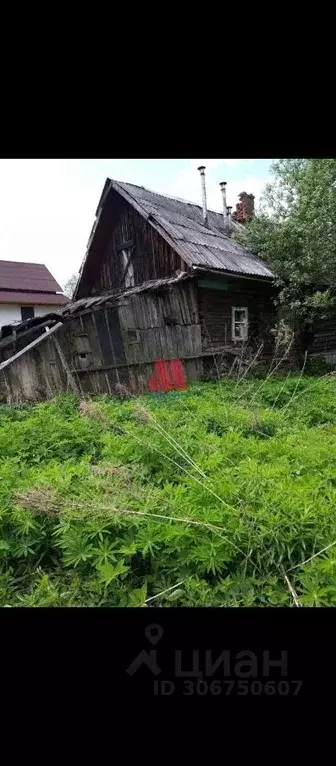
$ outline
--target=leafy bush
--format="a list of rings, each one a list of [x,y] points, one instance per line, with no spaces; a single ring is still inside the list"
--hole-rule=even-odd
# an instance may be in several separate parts
[[[276,374],[269,379],[227,380],[192,385],[188,391],[120,400],[105,396],[80,402],[71,394],[36,406],[0,407],[0,601],[1,605],[59,606],[244,605],[294,605],[290,584],[301,604],[309,605],[335,605],[336,596],[336,525],[335,378]]]

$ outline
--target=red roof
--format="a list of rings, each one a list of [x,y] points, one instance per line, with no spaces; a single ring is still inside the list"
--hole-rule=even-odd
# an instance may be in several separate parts
[[[53,277],[44,264],[7,261],[0,260],[0,290],[35,291],[50,293],[62,292],[62,288]]]
[[[0,291],[0,304],[7,303],[13,303],[23,305],[57,305],[69,303],[69,298],[59,294],[53,293],[14,291]]]

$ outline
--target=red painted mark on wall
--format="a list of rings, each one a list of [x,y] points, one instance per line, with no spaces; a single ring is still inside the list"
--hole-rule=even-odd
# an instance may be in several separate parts
[[[149,380],[148,386],[149,390],[153,392],[157,391],[176,390],[187,389],[187,382],[182,363],[178,358],[174,360],[168,361],[160,360],[155,362],[154,370]]]
[[[188,386],[186,377],[184,371],[183,365],[179,359],[170,361],[170,372],[172,379],[174,383],[174,389],[186,389]]]

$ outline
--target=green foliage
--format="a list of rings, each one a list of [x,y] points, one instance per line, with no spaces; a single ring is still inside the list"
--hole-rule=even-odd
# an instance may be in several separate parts
[[[187,606],[294,605],[284,576],[286,572],[301,604],[319,606],[336,604],[336,526],[335,514],[336,486],[336,382],[333,376],[321,379],[307,374],[286,376],[276,374],[266,381],[255,377],[239,382],[228,380],[192,385],[188,391],[122,401],[104,396],[80,405],[72,394],[32,407],[0,409],[0,604],[8,606]]]
[[[99,422],[83,419],[78,411],[76,400],[74,396],[70,396],[66,399],[59,399],[30,408],[8,408],[2,407],[0,414],[0,450],[1,458],[10,457],[16,458],[20,453],[20,462],[26,464],[33,465],[52,458],[60,462],[64,462],[68,459],[77,459],[85,455],[98,460],[100,453],[100,434],[102,430],[102,426]]]
[[[236,237],[272,266],[277,276],[277,282],[280,289],[280,302],[289,312],[291,316],[298,317],[308,325],[321,318],[326,318],[335,312],[336,280],[336,159],[303,159],[281,160],[273,164],[273,183],[266,187],[260,214],[250,220],[244,232]]]

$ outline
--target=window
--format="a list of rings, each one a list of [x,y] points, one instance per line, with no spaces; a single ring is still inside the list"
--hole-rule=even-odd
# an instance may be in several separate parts
[[[129,329],[128,328],[127,333],[128,342],[133,344],[135,343],[139,343],[140,341],[140,335],[139,330],[135,329]]]
[[[22,306],[21,309],[21,317],[22,321],[24,321],[31,318],[34,318],[35,314],[34,313],[34,307],[32,306]]]
[[[243,341],[248,339],[248,307],[232,307],[232,340],[238,341],[241,340]]]
[[[134,275],[134,266],[131,260],[133,249],[127,249],[122,250],[122,259],[124,274],[124,282],[125,288],[129,288],[134,286],[135,282]]]
[[[83,354],[90,353],[91,349],[89,337],[87,333],[80,334],[74,334],[72,336],[74,344],[77,354]]]
[[[86,333],[74,333],[71,335],[72,347],[72,356],[75,369],[81,368],[79,369],[86,368],[92,366],[92,355],[89,335]]]

